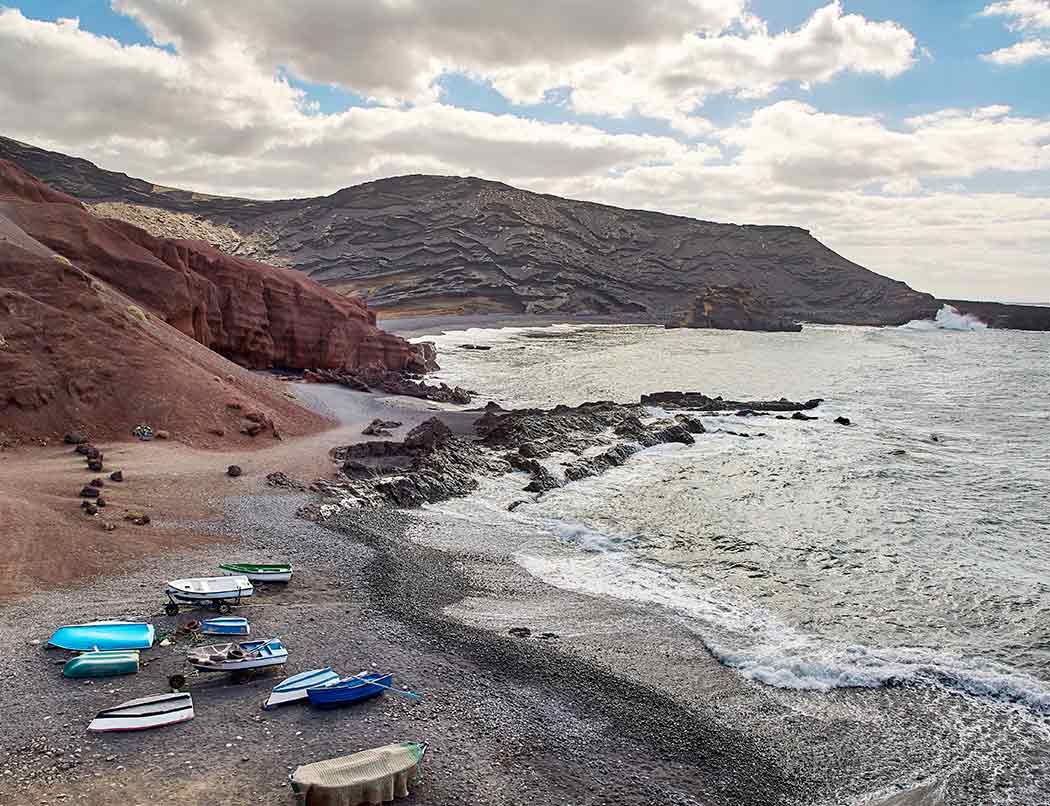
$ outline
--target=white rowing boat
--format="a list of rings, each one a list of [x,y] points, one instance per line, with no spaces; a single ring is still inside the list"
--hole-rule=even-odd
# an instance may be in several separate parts
[[[246,576],[240,575],[229,576],[190,578],[172,580],[167,583],[167,591],[170,597],[185,601],[237,600],[253,595],[254,591],[252,583]]]
[[[306,700],[308,696],[307,689],[331,685],[340,681],[342,676],[327,667],[300,673],[289,677],[274,687],[263,708],[267,710],[283,704],[299,701]]]
[[[88,729],[95,732],[130,731],[154,728],[186,721],[194,718],[194,713],[191,694],[179,692],[159,695],[132,700],[115,707],[99,712],[91,722]]]

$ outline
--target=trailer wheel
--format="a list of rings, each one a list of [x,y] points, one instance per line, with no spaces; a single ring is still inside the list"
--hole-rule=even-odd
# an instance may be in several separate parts
[[[170,602],[165,605],[165,613],[169,616],[177,616],[179,612],[179,605],[174,602]]]
[[[173,674],[168,679],[169,687],[174,691],[179,691],[185,687],[187,681],[184,675],[180,674]]]

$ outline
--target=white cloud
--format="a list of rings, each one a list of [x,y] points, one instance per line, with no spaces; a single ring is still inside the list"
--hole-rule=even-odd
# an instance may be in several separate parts
[[[1021,31],[1044,29],[1050,29],[1050,0],[1001,0],[987,6],[980,12],[980,16],[1008,18],[1007,26],[1012,30]]]
[[[981,55],[982,60],[1003,66],[1016,66],[1035,60],[1050,58],[1050,39],[1038,37],[1034,34],[1040,31],[1050,30],[1050,0],[1001,0],[987,6],[980,12],[980,16],[1005,18],[1007,27],[1011,30],[1021,32],[1029,36],[1010,46]]]
[[[1042,39],[1027,39],[1006,47],[986,54],[982,54],[981,58],[986,61],[1005,66],[1013,66],[1036,60],[1050,58],[1050,40]]]
[[[224,4],[162,3],[157,0],[122,0],[123,5],[162,16],[148,24],[173,49],[127,45],[81,30],[75,21],[52,23],[29,20],[16,10],[0,10],[0,117],[3,134],[90,159],[106,167],[162,183],[209,192],[262,197],[312,196],[378,177],[418,172],[484,176],[536,190],[723,221],[803,225],[854,260],[942,295],[1049,299],[1050,200],[1041,196],[942,189],[992,173],[1039,178],[1050,166],[1050,121],[1016,115],[1007,106],[941,110],[891,125],[879,117],[834,114],[794,100],[770,104],[724,130],[692,114],[691,104],[715,91],[762,93],[782,80],[816,84],[848,69],[892,76],[907,68],[916,51],[910,34],[891,23],[875,23],[828,5],[795,31],[772,35],[737,2],[662,3],[629,34],[610,24],[593,32],[575,31],[584,44],[577,52],[539,41],[557,31],[530,27],[534,46],[503,58],[472,41],[478,27],[468,20],[458,38],[447,19],[441,47],[451,53],[459,39],[475,73],[521,84],[520,93],[538,93],[571,77],[574,105],[606,115],[631,109],[662,117],[707,142],[692,144],[670,137],[611,133],[594,126],[552,123],[460,109],[432,98],[431,79],[445,69],[425,25],[407,30],[409,70],[400,70],[400,50],[383,55],[393,72],[371,86],[340,52],[295,54],[294,30],[277,43],[214,26]],[[360,91],[378,95],[422,87],[415,104],[352,108],[337,114],[319,114],[280,71],[287,65],[315,80],[345,80],[335,70],[351,71]],[[366,4],[374,15],[416,5],[410,0]],[[709,26],[710,38],[682,38],[681,25],[702,25]],[[485,4],[481,16],[496,26],[494,4]],[[277,4],[263,4],[258,15],[274,14]],[[639,10],[628,2],[622,20]],[[621,98],[606,91],[620,85]],[[595,54],[612,54],[604,65]]]

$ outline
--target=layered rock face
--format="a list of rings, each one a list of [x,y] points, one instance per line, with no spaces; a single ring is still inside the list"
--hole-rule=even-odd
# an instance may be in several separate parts
[[[375,326],[375,315],[358,299],[342,296],[324,288],[297,272],[231,257],[201,242],[159,239],[125,222],[94,217],[71,197],[50,190],[11,164],[0,163],[0,211],[11,223],[40,244],[123,293],[196,341],[249,368],[273,367],[346,369],[374,365],[390,369],[423,368],[414,348],[401,339],[385,333]]]
[[[88,213],[75,199],[47,187],[12,164],[0,161],[0,433],[12,440],[57,436],[78,428],[96,439],[127,437],[135,424],[148,423],[204,445],[226,434],[233,439],[252,438],[242,420],[270,423],[272,435],[304,433],[324,426],[324,419],[296,405],[276,384],[244,371],[213,348],[249,367],[281,366],[350,368],[371,363],[399,370],[418,362],[413,347],[379,330],[362,304],[319,287],[300,274],[231,258],[201,244],[160,240],[121,222],[105,222]]]
[[[320,198],[265,202],[208,196],[166,188],[95,167],[91,163],[0,138],[0,156],[20,163],[60,189],[161,234],[189,231],[207,233],[216,245],[236,255],[293,267],[341,293],[357,293],[384,316],[491,312],[575,316],[600,316],[622,321],[664,322],[681,311],[682,303],[712,285],[747,286],[760,290],[771,302],[770,315],[796,321],[863,324],[894,324],[933,316],[939,306],[933,298],[844,259],[800,228],[722,224],[564,199],[522,191],[503,184],[471,178],[408,175],[360,185]]]
[[[760,331],[800,332],[803,328],[798,323],[771,313],[773,306],[769,299],[752,288],[733,286],[715,286],[707,288],[695,298],[687,310],[667,323],[667,328],[709,328]]]

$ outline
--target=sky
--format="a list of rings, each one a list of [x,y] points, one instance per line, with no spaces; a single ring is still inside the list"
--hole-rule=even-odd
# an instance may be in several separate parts
[[[1050,303],[1050,0],[357,0],[0,0],[0,134],[91,160],[103,167],[162,184],[212,193],[260,198],[311,197],[382,177],[418,173],[479,176],[542,192],[717,221],[801,226],[854,262],[942,297]]]

